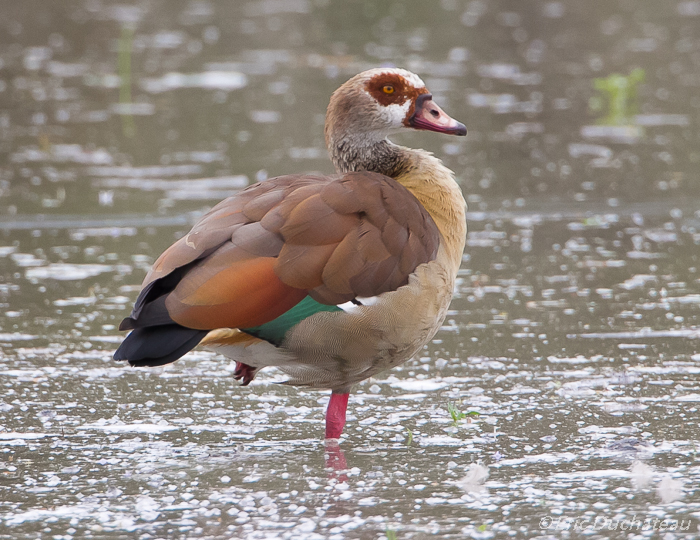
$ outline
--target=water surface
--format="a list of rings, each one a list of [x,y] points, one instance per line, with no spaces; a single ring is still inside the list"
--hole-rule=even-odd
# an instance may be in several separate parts
[[[474,538],[647,537],[675,526],[688,538],[699,537],[698,405],[700,401],[700,207],[699,201],[700,5],[696,2],[528,2],[443,0],[439,2],[282,1],[113,3],[91,0],[75,2],[4,3],[0,31],[0,524],[0,538]],[[165,368],[129,369],[110,360],[122,336],[118,330],[153,259],[217,201],[256,181],[284,173],[332,170],[323,146],[323,117],[330,92],[358,71],[386,63],[419,72],[442,107],[470,128],[464,140],[423,133],[401,134],[396,141],[433,151],[453,169],[469,203],[469,236],[453,305],[442,330],[415,360],[358,386],[350,399],[348,424],[339,448],[323,446],[322,437],[326,393],[279,386],[280,374],[263,372],[247,389],[237,386],[230,361],[200,350]]]

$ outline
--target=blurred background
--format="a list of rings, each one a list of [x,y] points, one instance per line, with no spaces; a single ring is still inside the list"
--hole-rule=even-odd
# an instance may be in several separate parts
[[[648,516],[699,521],[697,449],[700,227],[700,0],[433,0],[142,0],[0,0],[0,384],[0,538],[140,537],[238,538],[454,538],[531,537],[545,516]],[[215,203],[254,182],[290,172],[333,172],[322,140],[325,110],[331,93],[352,75],[375,66],[399,66],[419,73],[443,110],[469,127],[464,139],[416,131],[397,134],[395,142],[432,151],[453,170],[469,204],[469,236],[453,304],[443,329],[415,360],[358,386],[351,397],[345,441],[348,474],[328,475],[320,442],[327,394],[279,386],[267,371],[242,390],[231,380],[232,364],[201,350],[163,369],[133,370],[114,363],[110,356],[123,337],[116,326],[129,311],[145,273],[156,257]]]
[[[130,4],[96,0],[31,2],[3,2],[0,29],[0,214],[172,213],[202,208],[242,185],[270,176],[303,171],[331,172],[322,135],[325,110],[331,92],[356,72],[375,66],[400,66],[417,72],[449,114],[463,121],[470,131],[465,141],[410,133],[397,138],[401,143],[425,147],[437,153],[456,173],[475,210],[520,203],[520,198],[583,203],[593,200],[646,201],[699,195],[700,9],[696,1],[595,1],[591,2],[535,1],[520,5],[505,1],[460,0],[380,2],[351,0],[147,1]]]

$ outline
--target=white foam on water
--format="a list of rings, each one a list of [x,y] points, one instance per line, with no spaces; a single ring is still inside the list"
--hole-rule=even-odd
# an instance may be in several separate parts
[[[442,389],[448,387],[449,383],[443,381],[437,380],[423,379],[425,380],[404,380],[396,381],[391,383],[392,387],[411,392],[430,392]]]
[[[118,265],[118,266],[99,264],[81,264],[59,263],[53,263],[45,266],[30,268],[26,270],[25,275],[27,279],[53,279],[61,281],[77,280],[81,280],[97,276],[104,273],[118,271],[125,273],[130,273],[132,267],[125,265]]]

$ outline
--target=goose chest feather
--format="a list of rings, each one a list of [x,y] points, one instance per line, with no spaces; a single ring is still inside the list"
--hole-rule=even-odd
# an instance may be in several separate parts
[[[235,377],[247,385],[261,368],[275,366],[287,374],[289,384],[332,390],[326,421],[326,438],[337,438],[342,434],[350,386],[412,358],[435,334],[446,316],[463,251],[466,233],[465,201],[451,171],[429,152],[394,145],[386,137],[400,129],[416,129],[465,136],[466,128],[440,110],[417,75],[401,69],[368,70],[350,79],[332,95],[326,116],[325,138],[337,175],[287,175],[260,182],[219,203],[183,237],[160,256],[146,277],[130,316],[121,321],[120,330],[132,330],[113,356],[136,366],[155,366],[171,363],[199,344],[237,361]]]

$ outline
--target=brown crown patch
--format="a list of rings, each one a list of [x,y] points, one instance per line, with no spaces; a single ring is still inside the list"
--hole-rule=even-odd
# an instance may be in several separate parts
[[[411,84],[401,75],[394,73],[380,73],[369,80],[366,85],[366,90],[380,105],[385,106],[396,104],[400,105],[404,104],[407,100],[411,100],[411,105],[408,117],[413,114],[415,100],[419,95],[429,92],[424,88],[416,88]],[[391,86],[395,90],[391,93],[387,93],[383,91],[386,86]]]

